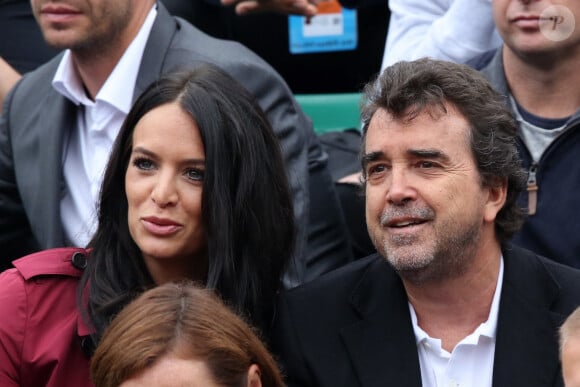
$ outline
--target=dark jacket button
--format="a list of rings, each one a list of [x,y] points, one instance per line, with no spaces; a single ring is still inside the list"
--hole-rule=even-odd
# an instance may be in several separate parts
[[[75,252],[72,257],[72,263],[74,267],[80,270],[84,270],[86,268],[87,264],[87,260],[85,254],[79,252]]]

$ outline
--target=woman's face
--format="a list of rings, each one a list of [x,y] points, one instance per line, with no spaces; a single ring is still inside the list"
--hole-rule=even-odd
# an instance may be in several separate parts
[[[128,224],[131,236],[141,251],[146,265],[157,284],[187,277],[205,276],[206,258],[206,236],[201,214],[202,190],[205,167],[205,152],[201,136],[196,123],[177,103],[170,103],[155,108],[142,117],[134,129],[131,154],[125,177],[126,194],[128,203]]]

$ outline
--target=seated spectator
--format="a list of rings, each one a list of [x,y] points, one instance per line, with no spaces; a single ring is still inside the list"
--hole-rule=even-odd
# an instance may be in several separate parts
[[[580,387],[580,308],[577,308],[565,321],[560,330],[560,354],[561,358],[564,383],[566,387]]]
[[[580,268],[580,216],[580,197],[577,193],[580,188],[580,164],[577,159],[580,149],[580,73],[577,69],[580,58],[580,22],[575,15],[580,15],[580,2],[575,0],[564,0],[549,8],[545,2],[533,1],[493,0],[493,11],[495,22],[504,42],[503,46],[492,52],[492,60],[480,70],[497,91],[505,97],[506,104],[516,118],[518,125],[517,145],[523,166],[527,172],[527,188],[520,196],[520,206],[526,210],[527,216],[522,228],[513,236],[514,243],[560,263]],[[555,17],[563,22],[554,24]]]
[[[428,57],[461,63],[501,45],[501,39],[495,29],[491,6],[492,0],[389,0],[390,18],[382,65],[382,69],[400,60],[412,60],[424,57]]]
[[[276,363],[255,332],[238,316],[225,306],[213,292],[187,283],[167,283],[145,292],[123,309],[114,319],[105,333],[91,360],[91,376],[96,387],[166,386],[243,387],[284,387],[283,381]]]
[[[281,275],[292,254],[295,232],[291,197],[278,142],[264,114],[255,101],[234,79],[215,67],[206,64],[189,73],[165,76],[151,85],[136,102],[123,124],[106,170],[99,203],[98,228],[89,249],[63,248],[43,251],[14,261],[15,268],[0,274],[0,363],[0,386],[86,386],[89,380],[89,356],[113,317],[135,297],[147,289],[170,281],[193,280],[217,292],[238,313],[245,316],[267,336],[273,313],[274,300],[281,286]]]
[[[280,357],[289,386],[465,386],[476,387],[505,386],[562,386],[557,334],[560,323],[580,304],[580,272],[510,244],[509,239],[522,223],[523,214],[516,202],[526,184],[515,143],[516,125],[502,98],[478,72],[466,65],[445,61],[423,59],[411,62],[401,61],[387,68],[378,79],[367,87],[362,112],[363,130],[362,159],[368,231],[378,253],[334,271],[310,283],[282,294],[279,299],[273,333],[273,348]]]

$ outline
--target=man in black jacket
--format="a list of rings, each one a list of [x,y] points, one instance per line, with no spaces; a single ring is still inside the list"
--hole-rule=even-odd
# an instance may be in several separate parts
[[[378,253],[333,272],[311,283],[284,294],[280,299],[274,331],[274,347],[282,360],[290,386],[486,386],[562,386],[557,337],[558,326],[580,302],[580,272],[510,245],[508,240],[521,224],[522,212],[516,202],[525,182],[515,144],[516,124],[500,96],[479,73],[465,65],[425,59],[413,62],[400,62],[386,69],[377,81],[367,87],[362,115],[363,121],[362,163],[366,197],[366,219],[369,233]]]

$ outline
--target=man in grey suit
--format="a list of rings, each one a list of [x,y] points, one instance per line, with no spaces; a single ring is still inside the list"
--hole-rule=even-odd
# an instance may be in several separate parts
[[[378,253],[348,265],[281,295],[272,337],[288,378],[288,385],[317,387],[440,386],[500,387],[507,386],[562,386],[557,335],[559,324],[580,304],[580,272],[509,244],[508,240],[522,223],[522,212],[516,201],[526,182],[515,144],[516,124],[500,96],[479,73],[465,65],[425,59],[413,62],[400,62],[388,68],[366,90],[366,105],[363,109],[363,131],[362,160],[366,199],[366,220],[369,233]]]
[[[286,84],[272,68],[246,48],[236,43],[213,39],[181,19],[170,16],[164,6],[152,0],[98,0],[66,1],[32,0],[33,11],[48,44],[65,51],[35,71],[24,76],[6,99],[0,130],[0,269],[7,268],[11,259],[39,249],[68,245],[86,246],[92,236],[99,188],[109,151],[123,120],[133,101],[145,87],[164,73],[193,67],[201,63],[215,63],[242,83],[256,98],[266,114],[280,141],[293,194],[298,231],[294,262],[289,266],[285,281],[286,287],[292,287],[351,260],[344,222],[326,165],[326,160],[310,122],[298,106]]]

